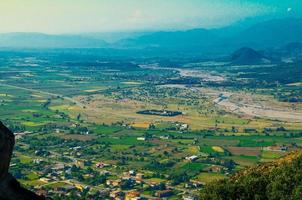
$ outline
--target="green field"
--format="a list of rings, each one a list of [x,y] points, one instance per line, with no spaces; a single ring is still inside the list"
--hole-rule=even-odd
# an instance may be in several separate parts
[[[46,62],[38,62],[38,67],[20,64],[10,57],[2,57],[0,72],[0,106],[1,120],[17,134],[16,147],[12,163],[11,172],[25,186],[37,190],[43,188],[51,188],[59,190],[70,188],[82,192],[84,188],[91,188],[91,192],[106,188],[120,188],[115,186],[108,186],[105,180],[123,180],[126,176],[142,183],[124,183],[127,191],[133,189],[143,191],[147,195],[154,195],[164,185],[152,186],[161,183],[171,186],[174,192],[173,198],[190,189],[194,191],[202,188],[184,188],[188,183],[196,181],[203,185],[215,180],[226,178],[240,169],[263,162],[267,162],[280,157],[290,151],[300,148],[302,144],[302,125],[298,122],[243,115],[226,110],[212,102],[224,91],[241,94],[229,99],[233,100],[244,99],[252,96],[261,103],[266,100],[279,106],[301,108],[300,104],[279,103],[268,93],[269,89],[254,93],[246,88],[244,95],[239,88],[219,86],[195,77],[185,78],[180,75],[179,70],[135,67],[141,60],[124,61],[120,64],[113,60],[104,60],[110,67],[99,64],[95,67],[88,67],[83,60],[75,58],[72,62],[67,58],[56,55],[50,56],[32,55]],[[182,112],[182,115],[170,116],[145,115],[136,113],[143,110],[158,110],[164,113],[168,111]],[[266,149],[286,146],[286,150],[274,151]],[[211,68],[201,69],[197,66],[192,68],[213,72]],[[226,77],[235,75],[219,71]],[[140,176],[129,175],[129,170]],[[24,60],[27,56],[21,55],[19,59]],[[223,70],[217,66],[214,71]],[[131,67],[122,69],[121,65]],[[280,90],[286,90],[281,84]],[[198,84],[190,83],[197,80]]]

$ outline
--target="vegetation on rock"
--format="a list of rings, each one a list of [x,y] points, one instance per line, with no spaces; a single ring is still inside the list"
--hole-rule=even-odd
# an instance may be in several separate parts
[[[201,199],[213,200],[246,199],[277,200],[290,199],[294,200],[302,198],[302,151],[298,151],[288,154],[288,155],[273,162],[260,165],[243,170],[237,173],[229,179],[226,179],[214,182],[206,186],[201,195]]]

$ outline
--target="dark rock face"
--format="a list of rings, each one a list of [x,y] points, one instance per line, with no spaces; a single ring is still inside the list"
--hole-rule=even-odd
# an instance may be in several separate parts
[[[12,154],[15,141],[14,138],[14,134],[9,130],[0,122],[0,161],[1,159],[0,168],[0,180],[1,180],[7,176],[10,162]]]
[[[12,154],[15,142],[14,134],[0,122],[0,200],[44,200],[45,198],[39,196],[32,192],[21,187],[20,183],[10,174],[8,172],[10,164]]]

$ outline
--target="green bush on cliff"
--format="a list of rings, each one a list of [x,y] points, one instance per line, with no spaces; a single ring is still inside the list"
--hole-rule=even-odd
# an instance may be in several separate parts
[[[201,194],[201,199],[204,200],[271,200],[298,200],[302,199],[302,152],[296,152],[290,154],[283,158],[271,163],[264,164],[241,171],[229,179],[213,182],[205,187]]]

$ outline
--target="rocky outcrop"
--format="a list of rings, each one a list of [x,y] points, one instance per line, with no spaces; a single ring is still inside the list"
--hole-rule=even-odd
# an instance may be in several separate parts
[[[0,200],[44,200],[45,198],[37,195],[34,193],[22,187],[18,181],[8,172],[15,142],[14,134],[6,127],[0,122]]]

